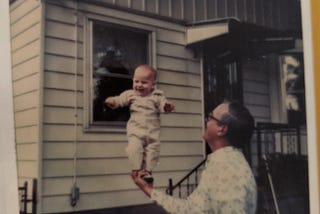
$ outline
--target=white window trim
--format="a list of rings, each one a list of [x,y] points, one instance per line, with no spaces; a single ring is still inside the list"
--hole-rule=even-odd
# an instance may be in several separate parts
[[[84,99],[83,106],[84,104],[83,119],[84,117],[83,126],[83,132],[110,132],[114,133],[116,132],[121,133],[125,133],[125,122],[93,122],[93,115],[92,111],[93,105],[92,101],[93,93],[93,80],[92,82],[93,74],[93,62],[92,58],[93,54],[92,44],[93,34],[92,36],[93,28],[93,21],[100,21],[112,24],[126,27],[130,28],[134,28],[148,32],[148,63],[155,67],[156,67],[156,28],[149,26],[149,25],[136,22],[133,20],[121,20],[117,18],[107,17],[102,16],[98,15],[89,14],[85,16],[84,29],[84,62],[83,70],[84,76]]]

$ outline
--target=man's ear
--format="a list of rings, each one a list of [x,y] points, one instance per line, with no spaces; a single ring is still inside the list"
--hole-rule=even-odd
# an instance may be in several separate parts
[[[226,125],[220,125],[218,131],[218,136],[225,136],[227,134],[228,130],[228,126]]]

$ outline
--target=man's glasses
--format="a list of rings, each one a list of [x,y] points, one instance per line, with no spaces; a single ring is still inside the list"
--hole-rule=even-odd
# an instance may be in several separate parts
[[[221,121],[212,115],[212,113],[210,113],[206,118],[205,122],[206,121],[207,122],[211,120],[214,120],[219,123],[223,123]]]

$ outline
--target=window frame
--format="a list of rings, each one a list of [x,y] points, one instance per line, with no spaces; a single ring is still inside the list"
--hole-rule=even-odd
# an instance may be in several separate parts
[[[282,64],[283,57],[288,56],[300,56],[303,62],[302,68],[303,70],[304,76],[305,74],[304,59],[303,52],[292,52],[288,51],[284,53],[278,55],[279,71],[279,78],[280,78],[279,82],[281,90],[281,116],[282,114],[281,122],[291,125],[296,126],[304,127],[307,125],[307,121],[306,121],[303,123],[289,123],[289,115],[288,110],[286,107],[286,99],[287,93],[285,84],[284,80],[285,78],[284,77],[283,62]],[[306,110],[306,93],[305,89],[306,87],[304,84],[304,95],[305,101],[304,99],[305,115],[305,120],[307,119]]]
[[[84,107],[83,116],[84,120],[83,125],[83,132],[125,132],[126,122],[112,121],[94,121],[93,118],[93,101],[92,103],[93,97],[93,22],[104,22],[112,26],[118,26],[124,28],[140,31],[146,32],[148,41],[147,50],[147,63],[155,67],[156,67],[156,30],[154,27],[139,23],[132,20],[128,21],[115,18],[107,17],[103,17],[96,15],[85,15],[84,32],[85,33],[84,40],[85,44],[84,53],[84,81],[84,101],[83,103]]]

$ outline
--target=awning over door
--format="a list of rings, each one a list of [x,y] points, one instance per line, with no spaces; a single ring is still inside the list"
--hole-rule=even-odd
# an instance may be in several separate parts
[[[289,33],[249,23],[241,22],[233,18],[209,22],[194,23],[187,27],[187,46],[199,50],[203,49],[219,56],[228,55],[253,57],[269,53],[275,53],[294,48],[295,40],[294,36],[290,35]]]

